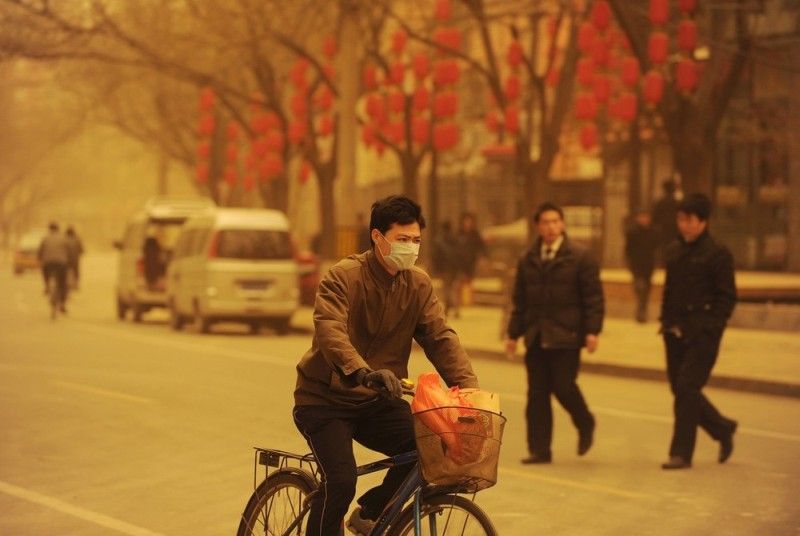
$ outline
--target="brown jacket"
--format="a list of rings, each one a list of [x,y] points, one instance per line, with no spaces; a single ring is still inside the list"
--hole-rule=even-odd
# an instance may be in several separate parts
[[[354,405],[375,398],[376,392],[354,384],[353,373],[365,366],[373,370],[389,369],[399,378],[407,377],[412,338],[416,340],[447,384],[465,387],[478,387],[477,379],[455,332],[447,324],[442,306],[437,298],[428,275],[418,268],[400,272],[393,278],[380,263],[372,250],[346,258],[334,265],[319,285],[314,312],[315,331],[311,348],[297,365],[298,376],[295,392],[295,405]]]

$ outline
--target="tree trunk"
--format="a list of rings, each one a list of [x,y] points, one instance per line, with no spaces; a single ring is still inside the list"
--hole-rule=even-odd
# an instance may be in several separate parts
[[[399,158],[402,172],[403,188],[403,194],[411,199],[418,200],[418,190],[417,177],[418,165],[415,164],[413,156],[407,153],[400,153]]]
[[[325,167],[317,172],[319,189],[319,204],[321,223],[320,231],[321,235],[321,251],[323,258],[329,259],[333,259],[337,257],[336,246],[336,218],[334,200],[335,168]]]
[[[439,205],[438,170],[438,152],[432,150],[428,186],[428,217],[427,219],[430,239],[431,244],[438,237],[439,219]]]

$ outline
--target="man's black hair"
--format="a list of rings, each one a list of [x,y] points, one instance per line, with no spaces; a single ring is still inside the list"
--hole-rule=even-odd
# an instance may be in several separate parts
[[[540,218],[543,213],[549,211],[553,211],[557,212],[563,221],[564,215],[562,208],[554,203],[550,202],[542,202],[537,208],[534,214],[534,222],[538,223]]]
[[[393,195],[377,201],[372,205],[370,221],[370,231],[377,228],[381,234],[385,234],[393,224],[398,224],[405,225],[417,222],[422,230],[425,228],[425,222],[420,205],[408,197]]]
[[[712,203],[709,197],[701,193],[694,193],[687,196],[679,202],[677,211],[690,215],[695,215],[702,221],[707,221],[712,211]]]

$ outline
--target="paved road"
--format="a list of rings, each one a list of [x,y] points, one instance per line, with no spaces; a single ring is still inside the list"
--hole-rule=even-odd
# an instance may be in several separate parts
[[[13,278],[6,266],[0,266],[0,412],[0,535],[143,535],[231,535],[252,486],[252,444],[305,450],[289,418],[295,361],[308,344],[308,333],[251,336],[236,326],[224,326],[212,336],[170,332],[165,315],[152,313],[142,325],[117,322],[112,315],[112,267],[108,257],[89,258],[84,271],[96,274],[73,299],[68,318],[51,323],[36,275]],[[704,436],[700,437],[693,470],[675,473],[660,471],[671,429],[670,400],[664,384],[588,375],[580,380],[598,420],[597,444],[585,459],[574,455],[576,435],[563,411],[557,410],[553,466],[528,468],[517,463],[525,452],[522,424],[524,381],[520,364],[476,360],[475,366],[485,388],[501,393],[503,410],[509,418],[499,471],[500,483],[477,497],[503,535],[704,534],[800,534],[800,504],[796,492],[800,474],[800,400],[709,390],[710,394],[723,410],[741,421],[733,457],[727,465],[716,464],[716,444]],[[424,358],[414,357],[415,373],[427,369]],[[359,450],[362,461],[374,457]]]

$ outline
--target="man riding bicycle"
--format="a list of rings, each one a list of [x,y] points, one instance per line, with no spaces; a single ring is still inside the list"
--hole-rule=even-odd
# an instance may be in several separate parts
[[[70,247],[67,238],[59,230],[59,225],[52,221],[49,225],[49,233],[43,238],[39,248],[38,255],[45,284],[45,294],[49,291],[49,282],[51,277],[55,277],[59,299],[59,307],[62,312],[66,312],[66,302],[68,293],[67,280],[67,272],[70,256]]]
[[[312,502],[306,535],[329,536],[340,533],[343,519],[356,492],[356,467],[352,441],[389,456],[416,450],[410,406],[402,399],[399,378],[407,376],[412,340],[416,340],[448,385],[466,388],[478,388],[477,378],[455,332],[448,326],[444,312],[427,274],[414,266],[419,252],[421,232],[425,225],[420,206],[407,197],[391,196],[373,204],[370,222],[371,250],[348,257],[334,265],[320,283],[314,309],[315,331],[311,347],[297,366],[298,376],[295,394],[294,421],[315,455],[322,477],[321,494]],[[354,534],[368,535],[381,512],[414,465],[408,464],[390,468],[382,484],[363,494],[346,525]]]

